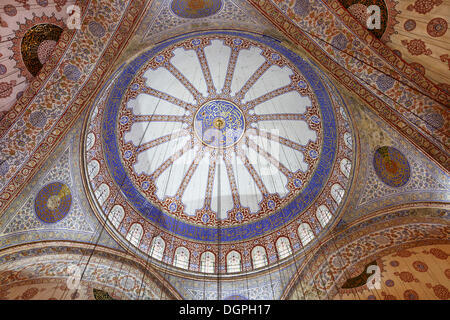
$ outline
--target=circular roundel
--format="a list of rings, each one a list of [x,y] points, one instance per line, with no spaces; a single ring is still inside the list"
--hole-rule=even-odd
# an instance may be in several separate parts
[[[63,30],[61,27],[51,24],[38,24],[28,30],[23,37],[21,44],[21,49],[22,59],[29,72],[34,76],[38,74],[44,64],[51,55],[52,52],[56,45]]]
[[[194,118],[194,126],[195,132],[200,140],[207,145],[216,148],[226,148],[235,144],[243,136],[245,128],[245,119],[243,113],[234,103],[223,100],[213,100],[207,102],[199,108]]]
[[[404,29],[407,31],[413,31],[416,27],[416,21],[412,19],[409,19],[405,21],[404,25]]]
[[[210,16],[216,13],[221,9],[222,5],[222,0],[173,0],[171,4],[171,10],[178,16],[185,18],[192,18],[190,19],[198,18],[202,18]]]
[[[448,28],[448,25],[446,20],[438,17],[433,19],[428,23],[427,27],[427,31],[430,36],[434,37],[438,37],[443,36],[446,32]]]
[[[376,150],[373,160],[375,171],[379,178],[386,184],[392,187],[400,187],[404,185],[409,181],[410,175],[410,166],[406,157],[398,150],[392,147],[387,146],[383,146]]]
[[[9,16],[15,16],[17,14],[17,10],[16,7],[10,4],[8,4],[3,7],[3,9],[5,14]]]
[[[158,233],[162,244],[174,235],[181,246],[199,252],[208,251],[215,255],[221,250],[238,252],[241,246],[253,247],[258,238],[277,232],[287,240],[294,234],[305,236],[310,240],[329,229],[337,220],[352,178],[351,171],[356,146],[344,101],[335,87],[319,69],[270,38],[248,33],[211,31],[184,35],[166,41],[140,55],[117,71],[110,80],[111,85],[101,92],[86,123],[85,153],[86,177],[96,212],[112,221],[109,227],[115,229],[113,235],[145,252],[153,245],[153,234]],[[277,256],[275,243],[266,249],[268,264]],[[162,246],[165,256],[174,257],[176,246]],[[297,242],[297,247],[285,248],[288,253],[301,249]],[[200,259],[201,255],[185,255],[191,259]]]
[[[72,198],[70,190],[67,185],[59,182],[55,182],[47,185],[42,188],[38,193],[35,199],[35,211],[37,215],[40,220],[46,223],[53,223],[57,222],[61,220],[66,216],[70,209],[72,201]]]

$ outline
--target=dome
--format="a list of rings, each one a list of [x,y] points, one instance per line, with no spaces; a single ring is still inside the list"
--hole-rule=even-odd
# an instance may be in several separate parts
[[[110,233],[138,254],[149,257],[156,266],[168,266],[180,272],[237,274],[270,266],[297,253],[306,251],[337,222],[352,178],[353,150],[353,135],[345,103],[333,85],[312,62],[305,60],[273,39],[255,34],[230,31],[194,33],[170,39],[144,52],[117,70],[99,94],[86,123],[84,150],[85,176],[91,199],[99,217],[106,222]]]

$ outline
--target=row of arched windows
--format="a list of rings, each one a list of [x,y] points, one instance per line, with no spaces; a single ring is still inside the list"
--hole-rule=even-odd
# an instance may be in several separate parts
[[[242,272],[242,262],[241,255],[237,250],[231,250],[226,257],[227,273]],[[251,256],[254,270],[268,265],[268,260],[265,248],[261,246],[255,246],[251,252]],[[173,265],[178,268],[189,269],[190,254],[189,250],[184,247],[178,247],[174,254]],[[202,253],[200,260],[200,272],[205,273],[215,273],[216,259],[214,253],[207,251]],[[153,239],[148,252],[150,256],[160,261],[162,260],[165,248],[165,241],[158,236]],[[292,248],[289,239],[285,237],[279,237],[276,242],[276,248],[280,260],[292,255]],[[131,243],[138,248],[143,233],[142,226],[136,223],[131,226],[126,238]],[[314,234],[308,224],[301,224],[298,230],[303,246],[307,244],[314,238]]]
[[[260,268],[266,266],[268,262],[266,251],[263,246],[255,246],[251,252],[251,256],[254,269]],[[175,252],[174,256],[173,265],[180,268],[187,269],[189,268],[190,253],[188,249],[184,247],[178,247]],[[234,251],[230,251],[226,258],[227,272],[230,273],[242,271],[242,264],[240,252]],[[200,271],[204,273],[215,273],[215,255],[211,252],[206,251],[202,254],[200,260]],[[162,260],[165,248],[165,242],[160,236],[153,238],[148,254],[158,260]],[[143,235],[142,224],[134,223],[130,228],[125,239],[138,248]],[[298,226],[297,232],[303,247],[307,246],[315,237],[314,233],[309,224],[303,223]],[[292,255],[292,248],[289,239],[285,237],[279,237],[276,242],[277,253],[280,260]],[[123,207],[118,204],[111,209],[109,219],[114,226],[118,228],[125,214]],[[316,215],[317,219],[324,228],[332,218],[332,214],[326,205],[322,205],[317,208]],[[332,186],[332,196],[338,204],[343,198],[343,189],[338,183]]]
[[[123,207],[119,205],[115,205],[111,210],[108,216],[108,218],[115,227],[118,228],[125,215]],[[143,234],[143,230],[141,224],[133,224],[128,233],[126,239],[130,241],[137,247]],[[322,205],[317,208],[316,215],[317,219],[323,228],[325,227],[332,218],[332,214],[326,205]],[[336,183],[331,188],[331,195],[337,204],[341,202],[344,196],[345,192],[340,184]],[[104,203],[109,194],[109,187],[103,183],[95,192],[100,205]],[[299,227],[298,233],[303,244],[306,245],[311,240],[311,236],[309,232],[305,231],[307,227]]]
[[[257,246],[252,249],[251,257],[254,270],[268,265],[268,260],[265,248],[261,246]],[[242,272],[242,262],[240,253],[233,250],[228,253],[226,257],[227,273]],[[173,265],[180,268],[189,269],[190,251],[184,247],[178,247],[175,252],[174,256]],[[211,252],[205,252],[201,255],[200,262],[200,271],[204,273],[215,273],[215,255]],[[134,223],[130,228],[125,239],[138,248],[144,232],[142,225],[138,223]],[[298,227],[297,232],[303,247],[307,246],[315,237],[314,233],[309,224],[305,223],[301,223]],[[153,239],[149,251],[149,255],[158,260],[162,260],[165,248],[165,241],[159,236]],[[289,239],[285,237],[279,237],[276,242],[277,253],[280,260],[292,255],[292,249]],[[108,219],[117,229],[125,216],[124,208],[120,205],[114,205],[109,214]],[[316,209],[316,215],[317,219],[323,228],[327,225],[332,218],[332,214],[326,205],[322,204]],[[333,199],[338,204],[342,201],[345,192],[341,185],[337,183],[331,187],[330,193]],[[105,184],[101,184],[95,192],[98,201],[101,207],[109,195],[109,187]],[[344,158],[341,162],[341,169],[345,175],[347,175],[346,170],[350,171],[351,166],[348,160]]]
[[[332,214],[329,209],[326,205],[321,205],[317,208],[316,213],[316,217],[323,229],[327,225],[332,218]],[[342,201],[344,197],[345,191],[340,184],[336,183],[337,184],[332,185],[330,192],[332,197],[334,201],[338,204]],[[343,160],[348,160],[344,158]],[[342,167],[342,163],[341,161],[341,165]]]
[[[228,273],[241,272],[243,268],[241,255],[237,250],[232,250],[226,256],[226,270]],[[268,265],[267,252],[263,246],[255,246],[251,252],[251,258],[254,270]],[[201,254],[200,259],[200,272],[205,273],[214,273],[216,266],[216,257],[213,252],[206,251]],[[189,269],[190,254],[189,250],[184,247],[178,247],[174,254],[173,265],[180,268]],[[153,258],[162,261],[166,245],[164,240],[160,236],[153,238],[148,254]],[[297,232],[302,246],[305,247],[315,238],[315,234],[308,223],[301,223],[298,227]],[[142,225],[138,223],[134,223],[130,228],[125,238],[133,245],[138,247],[142,239],[144,231]],[[292,255],[292,249],[290,241],[287,237],[281,237],[276,240],[275,246],[280,260]],[[323,229],[330,222],[333,216],[328,207],[324,203],[316,209],[316,217]],[[113,226],[118,229],[125,215],[124,208],[120,205],[115,205],[110,211],[108,218]],[[103,183],[96,189],[94,193],[99,205],[103,207],[110,194],[110,190],[108,185]],[[331,187],[330,193],[333,200],[338,204],[343,200],[345,192],[342,186],[338,182]],[[100,165],[97,160],[93,160],[88,163],[87,168],[88,176],[92,181],[99,173],[100,169]],[[343,158],[340,162],[340,169],[344,176],[350,178],[352,164],[350,160]],[[347,131],[344,135],[344,142],[347,147],[353,149],[353,143],[351,134]],[[89,133],[86,143],[86,149],[88,150],[93,147],[95,140],[95,134]]]
[[[125,213],[123,207],[119,205],[115,205],[111,210],[108,216],[108,218],[117,229],[124,217]],[[332,215],[327,206],[323,205],[318,207],[316,212],[316,216],[322,227],[325,227],[331,219]],[[110,193],[108,185],[102,183],[95,192],[95,195],[100,206],[103,206]],[[333,199],[338,205],[343,199],[345,192],[340,184],[336,183],[331,188],[330,192]],[[135,226],[139,229],[132,229],[127,236],[127,239],[131,241],[132,238],[134,242],[139,242],[137,239],[141,236],[143,231],[141,227]],[[349,176],[351,165],[350,161],[345,158],[341,162],[341,169],[343,173],[347,176]]]

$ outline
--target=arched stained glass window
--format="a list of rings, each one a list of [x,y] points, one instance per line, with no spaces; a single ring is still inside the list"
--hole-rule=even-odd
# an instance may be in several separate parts
[[[299,225],[298,230],[298,234],[300,239],[303,246],[306,246],[310,241],[314,239],[314,234],[310,226],[306,223],[303,223]]]
[[[100,206],[102,206],[106,200],[109,196],[110,192],[110,189],[108,185],[106,184],[101,184],[94,193]]]
[[[228,273],[239,272],[242,270],[241,267],[241,256],[238,252],[233,250],[234,251],[229,252],[227,256],[227,271]]]
[[[178,247],[175,252],[173,264],[175,266],[184,269],[188,269],[189,265],[189,260],[190,254],[188,249],[184,247]]]
[[[159,236],[153,238],[149,254],[154,258],[161,261],[162,260],[165,248],[165,243],[163,239]]]
[[[266,266],[268,263],[266,251],[262,246],[257,246],[253,248],[251,253],[252,257],[253,265],[254,269],[260,268]]]
[[[351,149],[352,149],[353,145],[352,137],[350,133],[349,132],[345,132],[344,135],[344,142],[347,147]]]
[[[87,135],[86,140],[86,151],[90,150],[93,146],[95,142],[95,134],[92,132],[91,132]]]
[[[316,212],[316,216],[322,227],[325,227],[331,219],[332,217],[332,215],[327,206],[323,205],[322,205],[318,207]]]
[[[206,252],[205,252],[201,255],[200,264],[200,271],[204,273],[214,273],[215,267],[215,257],[213,253],[208,251]]]
[[[290,243],[288,238],[284,237],[280,237],[276,242],[276,246],[279,258],[280,259],[282,259],[291,255],[292,253],[292,251]]]
[[[138,247],[142,237],[143,231],[142,225],[138,223],[134,223],[130,228],[128,233],[126,237],[127,240],[135,246]]]
[[[100,168],[100,165],[98,161],[97,160],[93,160],[91,161],[90,161],[87,167],[88,175],[91,180],[95,178],[99,172]]]
[[[340,163],[340,168],[342,173],[348,178],[350,177],[351,167],[351,163],[348,159],[344,158],[343,158]]]
[[[108,217],[112,224],[117,228],[118,228],[124,217],[125,213],[123,207],[120,205],[115,205],[111,210]]]
[[[347,121],[349,120],[348,117],[348,116],[344,108],[342,107],[340,107],[340,112],[343,118]]]
[[[332,197],[336,202],[338,204],[341,202],[344,196],[345,192],[341,185],[339,184],[334,184],[331,188],[331,195]]]

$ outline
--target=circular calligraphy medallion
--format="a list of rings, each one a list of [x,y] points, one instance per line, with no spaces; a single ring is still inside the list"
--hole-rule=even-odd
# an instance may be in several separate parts
[[[231,102],[223,100],[212,100],[201,106],[197,112],[194,119],[194,128],[198,138],[206,145],[216,148],[226,148],[236,144],[243,135],[245,130],[245,121],[244,116],[240,109],[234,104]]]
[[[72,198],[70,190],[67,185],[59,182],[55,182],[47,185],[42,188],[38,193],[35,199],[35,211],[37,215],[40,220],[46,223],[53,223],[57,222],[61,220],[66,216],[70,209],[72,201]]]
[[[409,181],[410,175],[410,166],[405,156],[398,150],[392,147],[384,146],[376,150],[373,160],[373,164],[377,175],[384,183],[392,187],[400,187],[404,185]]]

